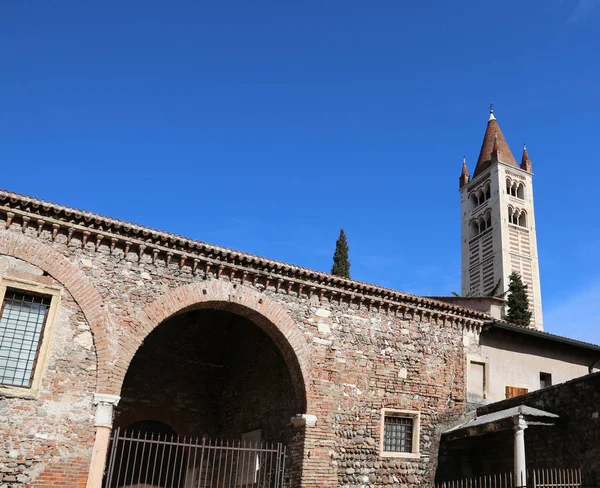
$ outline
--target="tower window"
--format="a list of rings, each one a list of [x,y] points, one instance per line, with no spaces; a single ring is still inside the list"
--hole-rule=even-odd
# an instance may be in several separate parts
[[[475,208],[482,204],[486,201],[491,198],[491,190],[489,181],[486,181],[483,186],[479,186],[477,190],[470,194],[469,198],[472,203],[474,209]]]
[[[526,213],[523,211],[521,211],[519,215],[518,224],[518,225],[522,227],[526,227],[527,226],[527,222]]]
[[[509,206],[508,209],[508,219],[509,223],[523,227],[527,227],[527,213],[523,210]]]
[[[471,233],[471,237],[475,237],[488,229],[492,227],[491,215],[491,211],[489,209],[484,215],[479,217],[480,218],[475,219],[470,222]]]
[[[524,199],[524,187],[525,185],[521,182],[517,182],[507,177],[506,182],[506,193],[511,196],[521,199]]]

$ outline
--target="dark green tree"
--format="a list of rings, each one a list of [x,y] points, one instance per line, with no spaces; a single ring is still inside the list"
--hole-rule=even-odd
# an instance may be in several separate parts
[[[530,324],[532,313],[529,309],[529,303],[527,295],[527,285],[524,284],[520,275],[516,272],[512,272],[509,277],[508,294],[507,304],[508,306],[508,313],[505,318],[509,322],[520,325],[527,326]]]
[[[347,241],[346,236],[343,229],[341,229],[339,236],[336,242],[336,246],[333,258],[333,265],[331,270],[331,274],[347,278],[350,278],[350,264],[348,256],[349,247]]]

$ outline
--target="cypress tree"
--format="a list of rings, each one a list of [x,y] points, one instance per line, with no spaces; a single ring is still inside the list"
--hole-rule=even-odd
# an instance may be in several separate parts
[[[527,326],[530,324],[532,313],[529,309],[529,303],[527,295],[527,286],[523,282],[520,275],[516,272],[512,272],[509,277],[508,294],[507,304],[509,309],[508,313],[505,318],[509,322],[520,325]]]
[[[348,247],[346,236],[343,229],[341,228],[339,236],[336,242],[336,246],[333,258],[333,265],[331,270],[331,274],[347,278],[350,278],[350,263],[348,257],[349,245]]]

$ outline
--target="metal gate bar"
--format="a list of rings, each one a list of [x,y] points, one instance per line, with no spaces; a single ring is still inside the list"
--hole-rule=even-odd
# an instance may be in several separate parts
[[[285,446],[279,443],[258,443],[237,441],[211,440],[185,437],[182,439],[173,435],[122,431],[118,427],[112,435],[107,467],[103,484],[105,488],[248,488],[280,488],[284,487],[286,450]]]
[[[513,473],[503,473],[441,482],[437,482],[435,488],[523,488],[527,487],[536,488],[577,488],[582,486],[582,474],[580,469],[569,469],[553,468],[551,469],[539,469],[527,470],[527,479],[515,484],[514,480]]]

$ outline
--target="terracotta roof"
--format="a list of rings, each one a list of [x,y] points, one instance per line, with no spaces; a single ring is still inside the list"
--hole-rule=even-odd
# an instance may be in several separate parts
[[[494,155],[492,154],[496,149],[498,160],[506,164],[518,167],[515,159],[505,139],[492,110],[490,115],[479,156],[473,176],[475,178],[484,171],[489,168]]]
[[[532,163],[528,155],[527,150],[525,144],[523,147],[523,153],[520,168],[526,171],[531,172],[532,168]]]
[[[463,158],[463,163],[462,168],[461,175],[459,178],[459,189],[468,184],[470,180],[470,176],[468,170],[467,164],[466,162],[466,158]]]
[[[462,167],[461,176],[469,176],[468,167],[467,168],[466,158],[463,158],[463,163]]]
[[[235,271],[238,276],[253,275],[284,283],[297,288],[297,292],[319,290],[326,294],[349,300],[364,301],[387,307],[406,307],[429,314],[442,314],[462,321],[467,324],[480,326],[492,317],[487,313],[363,282],[348,279],[290,264],[210,244],[128,222],[3,190],[0,190],[0,212],[7,219],[6,228],[10,227],[11,223],[20,220],[24,229],[29,221],[35,222],[39,235],[42,230],[51,228],[53,240],[59,232],[68,234],[67,245],[73,235],[80,234],[84,247],[86,242],[95,242],[97,250],[101,243],[110,246],[111,251],[118,246],[126,252],[136,252],[141,257],[145,254],[151,254],[153,259],[166,259],[167,263],[177,261],[183,266],[192,266],[193,273],[200,264],[220,273],[225,268]]]
[[[502,329],[525,334],[544,339],[574,346],[598,352],[600,352],[600,345],[583,341],[582,341],[536,329],[526,326],[519,325],[507,322],[503,320],[496,320],[485,325],[484,331],[489,327]]]

